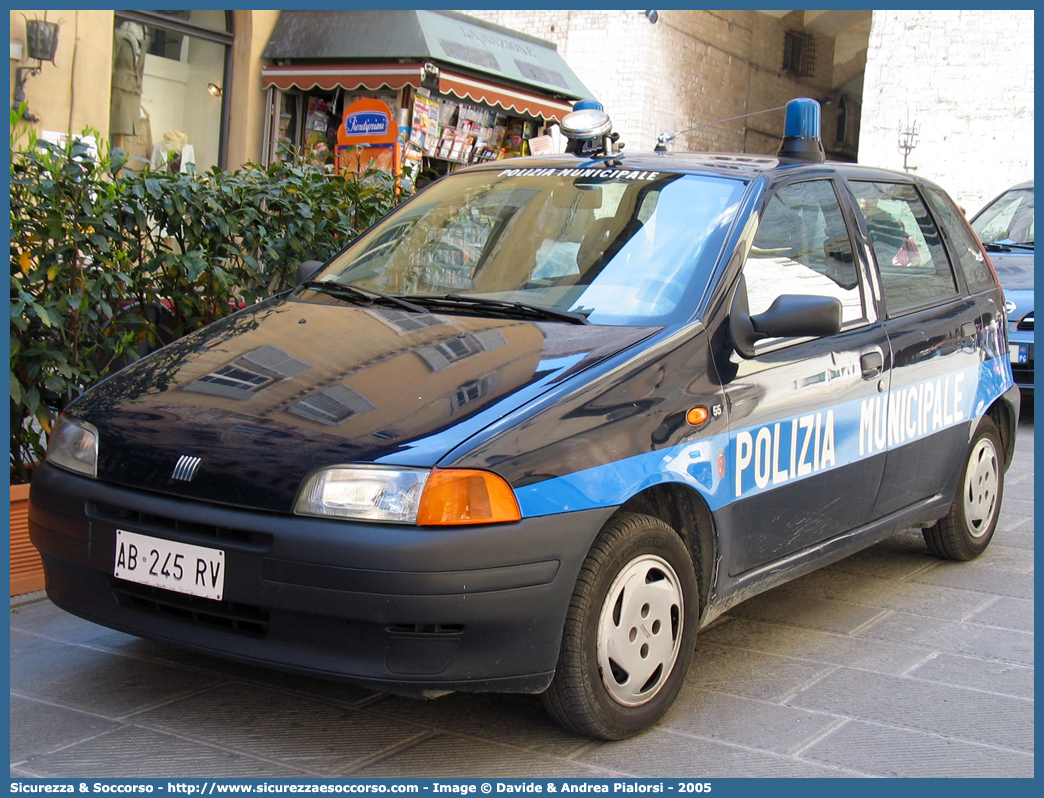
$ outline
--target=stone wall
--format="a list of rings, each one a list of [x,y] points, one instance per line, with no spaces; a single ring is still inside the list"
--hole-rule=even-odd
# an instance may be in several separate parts
[[[940,183],[971,216],[991,198],[1013,184],[1032,178],[1034,163],[1034,11],[874,11],[865,74],[859,160],[863,163],[903,169],[903,155],[898,150],[900,130],[917,126],[919,133],[906,162],[920,175]]]
[[[467,10],[466,14],[554,42],[564,59],[593,94],[605,106],[629,151],[652,150],[660,132],[682,130],[784,105],[789,99],[801,96],[820,97],[829,92],[832,79],[833,39],[819,35],[816,76],[800,82],[782,70],[784,33],[795,25],[752,11],[710,11],[662,10],[655,25],[640,11]],[[783,128],[783,111],[715,125],[680,136],[672,146],[683,149],[735,152],[775,153]]]

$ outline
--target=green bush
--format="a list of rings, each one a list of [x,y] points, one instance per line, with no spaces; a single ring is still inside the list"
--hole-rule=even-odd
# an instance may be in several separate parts
[[[389,176],[377,170],[362,176],[339,177],[321,167],[284,160],[268,166],[252,164],[230,172],[180,173],[122,170],[124,152],[101,145],[96,153],[85,141],[91,132],[60,147],[37,139],[12,110],[10,206],[11,231],[11,480],[28,481],[33,464],[42,459],[48,432],[58,413],[75,397],[116,368],[170,340],[293,285],[300,261],[327,259],[403,199]]]

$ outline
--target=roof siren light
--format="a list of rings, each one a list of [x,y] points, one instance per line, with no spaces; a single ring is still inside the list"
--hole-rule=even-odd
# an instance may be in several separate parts
[[[594,100],[580,100],[574,104],[573,111],[564,116],[560,124],[561,132],[569,141],[566,150],[579,156],[588,156],[612,151],[612,146],[616,139],[612,132],[612,121],[600,103]]]
[[[777,156],[820,163],[826,160],[821,138],[821,107],[817,101],[809,98],[798,98],[787,103],[785,111],[785,131]]]

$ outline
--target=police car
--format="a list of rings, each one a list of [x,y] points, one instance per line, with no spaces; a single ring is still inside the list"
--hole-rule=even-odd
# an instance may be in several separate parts
[[[88,391],[60,419],[31,487],[31,536],[43,556],[50,600],[76,615],[129,633],[244,662],[350,680],[378,690],[432,697],[447,691],[540,692],[550,713],[569,729],[598,738],[623,739],[658,721],[680,691],[699,629],[743,600],[914,526],[939,557],[967,561],[984,551],[995,531],[1020,408],[1009,361],[1004,300],[983,247],[942,188],[908,174],[824,161],[816,102],[797,99],[787,108],[787,132],[777,156],[620,152],[605,111],[587,104],[566,118],[567,154],[486,164],[454,173],[422,191],[285,294],[254,305],[158,351]]]

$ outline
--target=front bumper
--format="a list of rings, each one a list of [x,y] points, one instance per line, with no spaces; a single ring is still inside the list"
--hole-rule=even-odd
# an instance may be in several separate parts
[[[564,621],[577,574],[593,540],[613,508],[527,519],[515,524],[437,529],[349,522],[245,511],[181,500],[97,482],[45,464],[35,471],[30,498],[30,537],[42,554],[50,600],[73,614],[125,632],[240,661],[302,673],[347,679],[385,691],[414,694],[441,690],[539,692],[553,676]],[[113,575],[116,528],[225,551],[226,574],[223,601],[204,599],[118,580]]]

